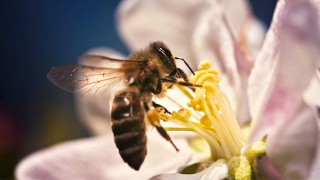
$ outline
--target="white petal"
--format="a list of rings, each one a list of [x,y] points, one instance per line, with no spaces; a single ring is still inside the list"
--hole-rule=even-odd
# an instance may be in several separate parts
[[[110,116],[110,104],[112,99],[113,93],[122,88],[122,84],[118,84],[117,86],[111,89],[106,93],[102,96],[96,97],[98,96],[85,96],[85,94],[80,96],[76,96],[76,108],[80,118],[86,126],[90,129],[93,134],[101,135],[111,131]],[[125,59],[125,57],[119,53],[111,49],[103,47],[98,47],[90,50],[85,53],[88,54],[93,54],[105,56],[120,59]],[[79,62],[81,64],[97,67],[108,67],[108,63],[104,63],[103,61],[95,62],[84,59]]]
[[[178,180],[186,180],[184,179],[193,180],[220,180],[228,177],[228,168],[224,160],[219,160],[215,162],[210,166],[210,167],[198,173],[194,174],[177,174],[179,173],[171,174],[164,174],[153,177],[152,180],[167,180],[171,179]]]
[[[224,11],[232,28],[237,35],[240,32],[244,22],[249,15],[251,14],[249,5],[247,0],[228,0],[221,2],[223,3]]]
[[[242,119],[248,119],[249,117],[248,111],[246,99],[246,92],[242,90],[246,88],[246,77],[242,76],[240,72],[250,71],[251,67],[246,62],[244,59],[239,59],[244,57],[240,55],[239,49],[236,45],[230,30],[227,26],[223,16],[223,10],[219,3],[217,3],[207,8],[200,17],[199,22],[194,32],[192,41],[193,45],[193,55],[198,61],[208,59],[212,61],[214,67],[218,69],[221,73],[221,88],[227,95],[230,100],[231,104],[233,108],[237,114],[241,114]],[[238,66],[242,60],[242,64],[247,64],[243,66]]]
[[[279,1],[271,29],[269,30],[266,41],[261,52],[258,56],[253,70],[250,76],[248,89],[249,95],[249,100],[251,112],[256,124],[250,139],[250,144],[263,136],[280,123],[286,121],[288,124],[293,117],[303,101],[302,98],[303,91],[307,88],[311,79],[312,78],[319,63],[320,57],[318,49],[320,46],[320,31],[317,23],[318,21],[315,8],[307,1],[295,1],[292,3],[285,4],[284,1]]]
[[[190,39],[198,17],[204,7],[208,4],[207,1],[199,0],[178,0],[174,1],[170,0],[155,0],[151,1],[147,0],[126,0],[121,3],[117,13],[118,27],[120,34],[122,37],[132,50],[139,48],[145,47],[149,42],[159,40],[164,42],[172,49],[174,54],[185,58],[191,65],[195,66],[190,58]]]
[[[272,74],[275,68],[277,54],[278,52],[276,48],[278,48],[278,41],[275,33],[278,28],[279,15],[282,10],[284,5],[284,1],[278,1],[271,26],[267,33],[265,41],[262,48],[260,52],[256,57],[255,64],[250,75],[248,83],[248,90],[250,113],[253,119],[256,119],[257,117],[258,110],[261,109],[262,104],[262,100],[272,81]]]
[[[26,180],[44,179],[49,180],[74,179],[93,179],[97,180],[114,179],[147,179],[161,173],[175,172],[187,163],[191,154],[185,141],[183,140],[174,140],[177,145],[181,150],[177,153],[170,144],[161,138],[159,136],[154,130],[152,133],[148,135],[148,153],[144,162],[139,171],[135,171],[132,169],[122,160],[114,143],[113,136],[103,136],[81,140],[68,142],[37,152],[23,160],[18,166],[16,172],[17,179]]]
[[[316,156],[316,151],[318,144],[319,127],[317,125],[313,110],[305,104],[297,110],[290,123],[284,122],[272,131],[268,137],[267,144],[267,154],[271,160],[277,168],[281,173],[284,179],[306,179],[309,175],[312,164]]]
[[[235,37],[241,45],[245,46],[248,50],[251,57],[255,57],[258,51],[261,47],[264,39],[265,33],[265,28],[261,22],[257,19],[256,19],[252,13],[247,0],[225,0],[223,2],[224,12],[231,27],[233,33],[234,33]]]
[[[316,98],[316,97],[320,97],[320,77],[314,76],[314,77],[311,82],[308,88],[304,93],[304,100],[311,106],[316,106],[320,107],[320,98]]]

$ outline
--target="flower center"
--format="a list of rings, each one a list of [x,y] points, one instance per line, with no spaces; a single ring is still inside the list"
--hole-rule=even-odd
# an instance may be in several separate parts
[[[190,77],[190,82],[195,84],[202,85],[202,87],[197,89],[193,92],[179,85],[179,89],[191,100],[188,104],[189,109],[181,109],[177,112],[173,112],[171,118],[167,117],[165,118],[181,126],[181,128],[165,128],[168,130],[184,130],[196,132],[201,137],[206,140],[209,145],[211,153],[211,160],[225,159],[228,160],[235,156],[240,156],[241,148],[245,145],[246,139],[236,119],[227,96],[219,87],[220,77],[220,72],[212,67],[209,61],[205,61],[198,66],[199,71],[196,72],[195,75]]]
[[[199,65],[198,70],[194,75],[190,77],[190,82],[194,84],[201,85],[201,87],[198,87],[193,91],[183,86],[178,86],[181,91],[189,98],[188,108],[182,108],[177,112],[172,112],[171,116],[165,113],[163,108],[158,109],[158,111],[160,118],[166,121],[170,121],[180,126],[178,127],[167,127],[166,130],[179,131],[191,131],[197,133],[200,137],[206,141],[210,148],[211,156],[211,162],[205,162],[193,164],[185,168],[181,173],[188,172],[198,172],[202,169],[208,167],[213,162],[223,161],[227,163],[228,169],[228,176],[232,179],[255,179],[258,172],[256,168],[258,160],[266,154],[265,147],[266,138],[253,144],[247,152],[241,154],[241,149],[246,145],[247,138],[238,123],[236,119],[230,103],[225,93],[219,88],[220,76],[220,72],[212,67],[209,61],[204,61]],[[199,166],[201,163],[204,167]]]

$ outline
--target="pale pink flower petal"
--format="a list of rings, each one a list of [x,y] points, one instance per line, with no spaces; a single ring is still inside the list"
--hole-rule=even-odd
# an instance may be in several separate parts
[[[193,52],[195,59],[201,60],[208,59],[212,61],[215,68],[219,69],[222,75],[222,79],[220,84],[222,89],[226,92],[234,110],[237,111],[239,107],[239,100],[241,92],[241,79],[238,70],[235,58],[235,54],[234,43],[231,36],[229,29],[227,28],[222,16],[222,7],[217,2],[215,6],[210,6],[210,9],[204,12],[199,20],[199,22],[195,29],[192,42],[194,47],[194,52]]]
[[[295,1],[287,4],[283,1],[279,1],[271,28],[268,33],[266,41],[261,52],[258,56],[253,70],[249,80],[248,94],[250,95],[249,100],[251,111],[253,117],[255,128],[252,133],[249,144],[260,138],[284,121],[289,124],[296,112],[300,107],[303,101],[302,94],[307,87],[318,66],[320,57],[318,49],[320,46],[320,32],[318,26],[317,12],[313,6],[307,1]]]
[[[240,34],[243,32],[238,32],[234,33],[235,29],[232,29],[232,22],[228,22],[227,14],[233,14],[228,11],[224,11],[223,5],[219,3],[215,3],[214,5],[208,7],[199,18],[198,24],[195,28],[192,40],[193,46],[193,54],[195,58],[199,60],[208,59],[212,60],[214,67],[220,70],[222,74],[221,88],[226,92],[234,110],[236,111],[237,117],[240,123],[250,119],[248,108],[247,95],[246,88],[247,90],[247,78],[252,66],[252,60],[248,52],[244,51],[249,47],[244,47],[245,45],[240,44],[240,36],[248,36],[245,34]],[[256,20],[252,18],[247,23],[243,15],[249,15],[249,12],[243,13],[241,13],[243,18],[238,21],[243,23],[244,28],[250,29],[252,25],[257,26]],[[260,43],[262,43],[262,38],[258,36],[257,39],[260,39]],[[256,35],[262,35],[262,33],[252,33]],[[256,28],[258,31],[262,29]],[[247,45],[252,42],[249,41]]]
[[[229,23],[231,30],[235,37],[238,42],[247,49],[250,55],[254,58],[257,53],[260,49],[264,39],[265,32],[265,28],[259,20],[255,18],[251,11],[250,6],[247,0],[225,0],[221,1],[226,19]]]
[[[253,119],[257,119],[257,114],[262,105],[262,101],[270,85],[274,78],[272,78],[273,72],[275,68],[276,63],[276,59],[278,55],[278,37],[277,33],[279,32],[279,22],[278,24],[280,13],[282,12],[284,5],[284,1],[278,1],[270,28],[267,33],[266,38],[263,45],[261,50],[257,56],[255,61],[255,65],[252,70],[249,78],[248,85],[248,90],[249,98],[248,96],[250,111],[250,113]]]
[[[152,41],[163,41],[172,49],[175,56],[183,56],[194,68],[197,65],[192,61],[190,53],[190,45],[191,35],[195,26],[199,16],[204,8],[209,5],[207,1],[199,0],[179,0],[175,1],[169,0],[126,0],[121,3],[117,13],[118,28],[121,36],[128,46],[133,50],[144,47],[144,46]]]
[[[268,135],[267,148],[267,154],[277,168],[285,179],[307,179],[314,160],[318,143],[319,128],[316,121],[313,110],[305,104],[302,104],[292,117],[287,121],[284,122],[271,131],[273,132]]]
[[[228,20],[229,21],[231,26],[234,31],[234,33],[239,34],[242,30],[244,23],[248,17],[249,16],[251,16],[251,11],[247,0],[227,0],[225,1],[217,0],[221,2],[224,9],[224,11]]]
[[[35,153],[31,155],[22,161],[17,168],[16,175],[16,179],[27,180],[32,180],[43,179],[50,180],[73,179],[83,180],[86,179],[103,180],[110,179],[147,179],[157,174],[164,173],[175,172],[189,161],[191,153],[187,147],[189,146],[183,141],[175,140],[175,142],[180,149],[179,153],[175,151],[171,144],[160,138],[156,131],[154,131],[148,135],[148,153],[144,162],[138,172],[132,169],[122,160],[114,143],[113,136],[107,135],[64,143]]]
[[[265,156],[260,159],[259,159],[257,164],[255,168],[257,169],[257,172],[256,177],[258,179],[263,179],[282,180],[283,178],[280,173],[271,161],[267,156]]]

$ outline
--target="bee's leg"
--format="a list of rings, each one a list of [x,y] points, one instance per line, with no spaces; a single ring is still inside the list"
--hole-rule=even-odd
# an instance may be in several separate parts
[[[179,68],[177,68],[177,71],[179,75],[183,78],[185,82],[189,82],[189,80],[187,76],[184,71]]]
[[[159,126],[155,126],[159,134],[165,139],[171,143],[177,152],[179,151],[179,150],[175,144],[173,142],[171,138],[165,129],[160,125]]]
[[[161,136],[166,140],[170,142],[175,149],[176,151],[180,151],[179,150],[172,140],[171,138],[165,129],[161,126],[160,121],[160,115],[157,109],[151,109],[148,107],[147,109],[146,107],[147,113],[147,117],[151,125],[153,125]],[[146,102],[145,101],[145,106],[148,106]]]
[[[170,76],[175,76],[177,72],[177,70],[179,68],[174,69],[169,75]]]
[[[152,82],[157,82],[156,86],[154,86],[154,83],[149,83],[152,85],[148,86],[147,90],[148,88],[152,93],[157,95],[158,94],[162,91],[162,83],[160,77],[159,79],[159,75],[157,71],[156,71],[153,73],[158,75],[151,77],[152,78]]]
[[[168,82],[184,86],[188,87],[192,89],[194,89],[196,87],[201,87],[201,85],[195,84],[188,82],[182,81],[178,81],[178,79],[174,77],[170,76],[165,76],[167,77],[161,78],[162,82]]]
[[[152,105],[154,108],[158,108],[159,107],[164,109],[166,111],[164,112],[170,114],[172,113],[163,106],[153,101],[152,100]]]
[[[170,77],[174,77],[183,78],[185,82],[189,82],[188,78],[186,74],[182,69],[178,68],[174,69],[168,76]]]

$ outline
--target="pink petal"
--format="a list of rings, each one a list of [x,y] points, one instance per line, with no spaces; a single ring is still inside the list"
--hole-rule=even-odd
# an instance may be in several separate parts
[[[205,59],[209,59],[213,61],[213,66],[221,71],[222,75],[221,87],[227,94],[231,102],[233,108],[236,112],[240,121],[248,120],[249,116],[246,93],[247,86],[247,77],[251,69],[251,62],[244,53],[241,48],[239,43],[237,41],[239,33],[233,34],[232,24],[226,21],[229,12],[224,12],[223,5],[216,3],[206,9],[200,17],[199,22],[196,27],[193,36],[193,42],[194,49],[193,53],[195,58],[199,61]],[[238,20],[243,23],[244,19]],[[242,17],[244,16],[242,11]]]
[[[318,22],[316,9],[307,1],[297,1],[285,3],[284,1],[279,1],[271,28],[268,33],[265,43],[261,52],[258,56],[253,70],[249,80],[249,101],[252,115],[255,122],[255,127],[250,138],[249,144],[262,137],[283,122],[290,123],[294,118],[295,114],[303,102],[302,97],[303,92],[307,87],[318,66],[320,57],[318,49],[320,46],[320,32],[318,26]]]
[[[305,104],[302,104],[291,119],[289,119],[290,123],[284,122],[277,127],[272,131],[268,137],[267,144],[267,154],[271,160],[280,172],[285,179],[307,179],[314,160],[318,143],[319,128],[316,121],[313,110]]]
[[[151,1],[147,0],[126,0],[121,3],[117,14],[118,28],[122,37],[132,50],[146,46],[149,42],[159,40],[165,42],[173,51],[174,55],[184,57],[194,68],[196,64],[193,64],[190,53],[190,45],[191,35],[201,12],[208,4],[206,1],[196,0],[185,0],[181,1],[163,0],[155,0]]]
[[[107,94],[106,92],[102,98],[102,96],[96,97],[98,96],[92,96],[84,94],[80,96],[76,96],[76,106],[79,117],[83,122],[91,131],[94,134],[99,135],[104,134],[111,131],[110,116],[110,101],[112,98],[112,94],[118,89],[123,87],[119,83],[116,87],[109,90]],[[91,49],[84,54],[93,54],[116,58],[121,59],[125,59],[125,57],[119,53],[111,49],[103,47],[99,47]],[[97,67],[108,67],[108,63],[105,63],[102,61],[97,62],[89,61],[86,59],[81,59],[79,63],[82,64]]]
[[[266,179],[279,180],[283,179],[283,178],[280,173],[273,164],[270,159],[266,156],[258,160],[258,163],[256,167],[257,171],[258,174],[256,174],[258,179]]]
[[[57,179],[93,179],[97,180],[114,179],[147,179],[161,173],[176,172],[178,168],[185,165],[190,158],[191,153],[184,140],[175,140],[175,142],[180,149],[177,153],[172,146],[168,142],[158,137],[160,136],[154,131],[148,135],[148,153],[144,162],[139,171],[135,171],[123,162],[114,144],[113,136],[108,135],[63,143],[35,153],[23,160],[18,166],[16,172],[17,179],[29,180],[42,179],[50,180]]]

